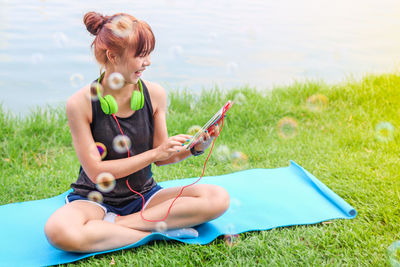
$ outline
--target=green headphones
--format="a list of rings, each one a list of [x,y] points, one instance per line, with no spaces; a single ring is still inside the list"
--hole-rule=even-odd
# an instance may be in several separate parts
[[[117,113],[118,109],[118,106],[116,101],[112,95],[108,95],[104,96],[104,98],[101,96],[99,88],[99,84],[104,75],[104,71],[97,81],[97,93],[100,103],[102,111],[106,114],[109,115]],[[131,109],[135,111],[140,109],[143,108],[144,104],[144,97],[142,84],[140,78],[138,81],[140,92],[136,90],[135,89],[132,93],[131,100]]]

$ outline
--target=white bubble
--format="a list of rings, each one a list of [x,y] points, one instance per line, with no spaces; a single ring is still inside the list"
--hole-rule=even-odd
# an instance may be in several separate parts
[[[39,53],[35,53],[31,55],[31,61],[33,64],[37,64],[43,61],[44,56],[42,55],[44,54]]]
[[[253,28],[247,28],[246,31],[247,40],[251,42],[252,42],[256,41],[257,37],[257,33],[255,29]]]
[[[295,119],[288,117],[284,117],[279,121],[277,126],[278,128],[278,134],[283,138],[291,138],[297,135],[298,125],[297,121]]]
[[[245,95],[242,93],[240,92],[236,94],[233,101],[235,105],[243,105],[245,104],[247,100]]]
[[[97,86],[99,89],[99,93],[102,97],[104,90],[103,86],[100,83],[94,82],[92,84],[91,82],[89,96],[91,100],[96,101],[99,99],[97,91]]]
[[[73,87],[79,87],[83,86],[83,84],[84,78],[82,74],[78,73],[75,73],[70,76],[70,82]]]
[[[53,34],[53,39],[59,48],[60,47],[65,47],[68,42],[68,37],[62,32],[57,32]]]
[[[120,15],[112,19],[110,28],[113,33],[117,36],[123,38],[130,36],[134,29],[136,23],[133,21],[128,17],[123,15]]]
[[[112,174],[107,172],[102,172],[104,173],[99,174],[96,179],[96,188],[100,191],[106,193],[112,191],[115,187],[116,183],[115,178]]]
[[[113,149],[118,153],[126,153],[131,147],[131,142],[130,138],[125,135],[117,135],[113,140]]]
[[[394,139],[394,135],[395,127],[389,122],[381,122],[377,124],[375,128],[375,135],[378,141],[383,142],[385,143],[393,140]]]
[[[169,48],[169,53],[170,57],[172,57],[174,59],[179,58],[183,55],[184,51],[183,47],[179,45],[174,45]]]
[[[195,110],[199,108],[199,104],[201,97],[201,96],[200,92],[193,92],[192,95],[192,100],[190,102],[190,106],[191,110]]]
[[[238,71],[239,65],[235,62],[229,62],[228,64],[227,62],[226,69],[228,74],[231,75],[236,75],[237,71]]]
[[[166,222],[164,221],[160,221],[156,223],[155,228],[156,231],[162,233],[167,231],[168,227]]]
[[[225,243],[230,247],[231,247],[235,245],[238,241],[239,239],[239,235],[237,234],[226,234],[224,235]]]
[[[236,234],[236,232],[235,225],[231,223],[230,223],[226,225],[225,226],[224,232],[227,234],[231,235]]]
[[[88,199],[95,202],[100,203],[104,202],[103,201],[103,197],[101,193],[97,191],[91,191],[88,195]]]
[[[241,201],[240,200],[236,198],[232,198],[230,202],[232,207],[241,207],[242,205]]]
[[[216,32],[209,32],[209,37],[212,41],[213,40],[217,39],[218,35]]]
[[[220,161],[229,161],[231,157],[231,152],[228,146],[224,145],[218,145],[220,146],[216,147],[215,152],[216,159]]]
[[[239,212],[242,205],[242,203],[239,199],[235,198],[231,198],[230,203],[229,210],[231,213],[235,213]]]
[[[314,111],[320,111],[326,107],[328,103],[328,99],[325,95],[321,94],[316,94],[314,95],[313,95],[308,98],[307,99],[307,106],[309,110]]]
[[[124,86],[125,82],[125,80],[122,74],[117,72],[115,72],[111,74],[110,75],[108,78],[108,84],[112,90],[118,90]]]
[[[397,240],[390,245],[387,250],[387,254],[389,259],[390,264],[397,267],[400,266],[400,240]]]
[[[236,169],[242,169],[246,167],[247,167],[248,163],[248,156],[242,152],[238,151],[234,151],[231,156],[232,162],[232,166]]]
[[[187,131],[187,134],[193,136],[199,131],[200,131],[202,127],[199,125],[195,125],[191,126]]]

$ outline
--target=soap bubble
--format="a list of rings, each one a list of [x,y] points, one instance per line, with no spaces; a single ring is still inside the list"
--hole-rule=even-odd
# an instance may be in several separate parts
[[[123,38],[130,36],[133,31],[134,28],[136,23],[134,22],[128,17],[124,15],[120,15],[115,17],[114,17],[111,22],[110,28],[114,35]]]
[[[246,34],[247,40],[253,43],[255,40],[256,42],[257,37],[257,33],[255,29],[254,28],[250,28],[250,27],[246,29]]]
[[[115,72],[111,74],[110,75],[108,78],[108,84],[112,90],[118,90],[124,86],[125,82],[125,80],[122,74],[118,72]]]
[[[91,191],[88,195],[88,199],[94,202],[101,203],[103,202],[103,197],[101,193],[97,191]]]
[[[232,166],[236,169],[241,169],[245,168],[248,164],[248,159],[247,155],[242,152],[238,151],[236,151],[231,154],[232,164]]]
[[[158,232],[162,233],[167,231],[168,227],[166,222],[164,221],[160,221],[156,223],[155,226],[155,230]]]
[[[112,174],[107,172],[103,172],[98,175],[96,179],[96,188],[100,191],[105,193],[109,192],[113,190],[116,184],[115,178]]]
[[[215,150],[215,156],[217,160],[222,161],[229,161],[231,157],[231,152],[228,146],[224,145],[219,145]]]
[[[231,234],[228,234],[224,235],[225,242],[227,246],[231,247],[235,245],[236,245],[239,240],[239,235],[237,234],[229,235]]]
[[[70,76],[70,82],[73,87],[79,87],[83,86],[83,84],[84,78],[82,74],[78,73],[75,73]]]
[[[377,124],[375,128],[375,135],[377,140],[381,142],[385,142],[385,143],[390,141],[393,140],[394,136],[394,132],[395,128],[394,127],[391,123],[387,122],[381,122]]]
[[[387,254],[389,259],[390,264],[397,267],[400,266],[400,240],[397,240],[390,245],[387,250]]]
[[[315,94],[307,98],[307,106],[309,110],[314,111],[320,111],[326,107],[328,103],[328,99],[325,95],[321,94]]]
[[[239,235],[237,233],[236,235],[235,227],[232,223],[225,225],[225,231],[223,232],[227,233],[224,235],[225,243],[230,247],[231,247],[237,243]]]
[[[171,108],[171,97],[168,97],[167,100],[167,113]]]
[[[296,120],[292,118],[288,117],[283,117],[278,123],[278,134],[283,138],[290,138],[294,137],[297,133],[297,130],[298,124]]]
[[[179,45],[174,45],[169,48],[169,54],[171,58],[175,59],[179,58],[183,55],[184,51],[183,47]]]
[[[199,130],[201,130],[202,127],[198,125],[194,125],[190,127],[187,131],[188,135],[194,136]]]
[[[104,159],[106,157],[107,153],[107,149],[105,145],[99,142],[97,142],[95,143],[99,153],[101,157],[101,159]]]
[[[131,142],[130,138],[125,135],[117,135],[113,140],[113,149],[118,153],[125,153],[131,148]],[[127,149],[128,147],[128,150]]]
[[[242,105],[246,103],[246,98],[244,94],[240,93],[236,94],[233,100],[234,104],[237,105]]]
[[[97,89],[97,85],[99,88],[99,93],[102,97],[104,90],[104,89],[101,83],[93,82],[90,86],[90,98],[92,101],[96,101],[100,98],[98,98]]]
[[[201,98],[201,96],[200,92],[193,92],[192,94],[192,98],[193,98],[190,102],[190,106],[191,110],[195,110],[199,107],[199,103]]]
[[[215,32],[212,31],[208,33],[208,40],[211,42],[215,42],[218,37],[218,34]]]
[[[226,68],[228,74],[231,75],[236,75],[238,70],[239,66],[237,63],[232,61],[232,62],[227,63]]]
[[[42,55],[44,54],[39,53],[35,53],[31,55],[31,62],[34,64],[36,64],[42,61],[43,61],[44,56]]]
[[[239,199],[235,198],[231,198],[230,203],[229,211],[234,213],[240,210],[241,205],[242,207],[242,203]]]
[[[57,45],[57,46],[63,48],[61,47],[65,47],[67,42],[68,42],[68,37],[62,32],[57,32],[53,34],[53,39]]]

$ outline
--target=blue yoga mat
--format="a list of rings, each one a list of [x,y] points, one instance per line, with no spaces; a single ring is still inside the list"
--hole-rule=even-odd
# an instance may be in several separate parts
[[[231,199],[230,208],[220,217],[214,220],[196,227],[200,237],[192,239],[179,239],[171,238],[159,233],[154,233],[133,244],[118,249],[94,253],[71,253],[62,251],[49,244],[44,234],[44,225],[51,214],[64,204],[65,196],[68,192],[52,198],[0,206],[0,214],[4,215],[0,221],[0,249],[1,253],[0,266],[39,266],[60,264],[71,262],[94,255],[122,249],[137,247],[143,245],[152,240],[164,240],[173,239],[192,244],[207,244],[219,236],[226,234],[238,234],[244,232],[256,230],[266,230],[278,227],[296,225],[313,224],[328,220],[341,218],[350,219],[356,216],[356,210],[319,180],[299,165],[292,161],[289,167],[270,169],[251,169],[224,175],[204,177],[199,183],[213,184],[222,186],[230,193]],[[158,183],[164,188],[185,185],[193,182],[198,178],[191,178]]]

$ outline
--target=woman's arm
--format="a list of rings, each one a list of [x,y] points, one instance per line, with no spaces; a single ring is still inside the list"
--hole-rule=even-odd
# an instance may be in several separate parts
[[[163,87],[158,84],[146,81],[146,85],[148,86],[153,106],[154,130],[153,144],[153,148],[156,148],[168,140],[168,133],[166,123],[167,97],[166,93]],[[190,151],[187,151],[184,146],[180,145],[180,147],[177,147],[175,152],[169,158],[162,160],[155,161],[155,165],[159,166],[174,163],[181,161],[191,155]],[[183,143],[191,137],[187,135],[182,134],[177,136],[183,137]]]
[[[177,150],[186,140],[184,137],[179,136],[168,138],[160,145],[153,149],[137,155],[128,158],[113,160],[102,161],[96,146],[90,130],[91,114],[91,103],[88,95],[89,87],[85,87],[72,96],[67,101],[66,108],[67,116],[73,143],[78,158],[85,172],[94,183],[97,177],[100,173],[107,172],[112,173],[116,179],[127,176],[145,167],[154,162],[167,159],[174,154]]]
[[[167,96],[165,90],[159,85],[155,83],[146,82],[146,86],[148,84],[149,89],[153,105],[154,119],[154,131],[153,148],[157,148],[159,146],[167,140],[168,140],[168,133],[166,124]],[[181,146],[181,148],[178,147],[176,152],[170,157],[164,160],[160,160],[155,162],[157,166],[165,165],[179,162],[191,156],[192,156],[190,150],[186,150],[186,146]],[[218,131],[212,131],[214,132],[211,136],[207,133],[204,133],[202,141],[198,143],[195,147],[198,151],[207,149],[215,135]],[[182,134],[178,135],[186,139],[183,143],[190,140],[191,136]]]

